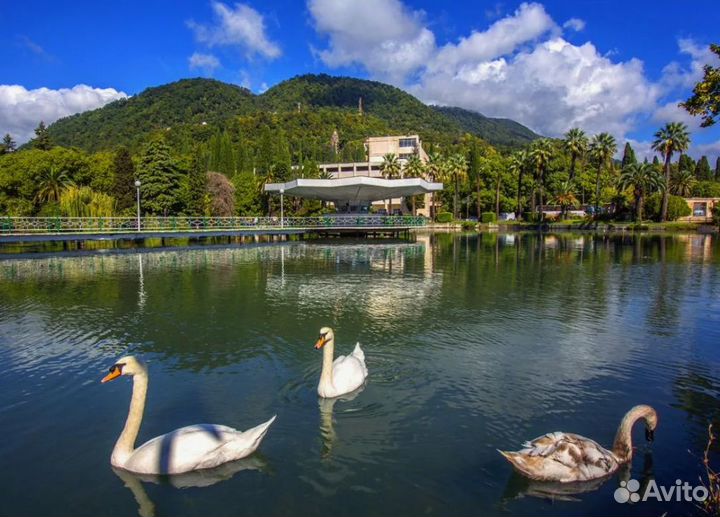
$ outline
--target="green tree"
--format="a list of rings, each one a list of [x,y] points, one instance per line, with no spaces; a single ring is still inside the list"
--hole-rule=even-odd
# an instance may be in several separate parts
[[[670,122],[655,133],[655,139],[651,147],[663,156],[664,160],[664,172],[666,185],[670,184],[671,167],[670,166],[672,157],[675,152],[683,152],[689,147],[690,139],[687,127],[684,123],[676,122]],[[661,211],[661,221],[667,221],[669,189],[665,189],[663,193],[663,201]]]
[[[417,154],[413,154],[408,160],[406,164],[404,169],[404,173],[406,177],[415,178],[423,178],[425,175],[425,165]],[[416,215],[416,196],[412,196],[412,214]]]
[[[394,179],[400,177],[401,165],[397,157],[394,153],[388,153],[383,156],[383,160],[380,166],[380,170],[383,176],[387,179]],[[388,216],[392,214],[391,206],[392,200],[388,198],[387,203],[387,210]]]
[[[704,154],[697,163],[695,169],[695,177],[699,180],[708,180],[712,179],[713,175],[709,162],[706,156]]]
[[[34,131],[36,136],[32,142],[33,147],[39,150],[43,150],[45,151],[50,150],[53,146],[47,129],[43,121],[42,120]]]
[[[574,183],[569,180],[560,183],[553,199],[553,203],[560,206],[561,209],[560,216],[561,221],[566,218],[568,208],[578,206],[579,202],[575,194],[575,190]]]
[[[9,133],[6,133],[0,146],[0,154],[4,154],[12,152],[16,149],[16,144],[12,137]]]
[[[434,151],[431,151],[428,156],[428,161],[426,164],[427,175],[431,182],[435,182],[442,181],[444,169],[444,159],[440,154]],[[433,220],[437,214],[435,192],[431,192],[431,206],[430,215]]]
[[[588,144],[588,139],[584,131],[578,128],[571,128],[565,135],[563,143],[566,150],[570,153],[571,161],[569,180],[574,181],[576,173],[576,161],[580,158],[587,152]]]
[[[544,193],[546,174],[548,165],[553,155],[552,142],[548,138],[544,138],[535,141],[531,144],[529,158],[533,166],[535,174],[535,178],[538,184],[539,191],[540,211],[540,219],[544,219]]]
[[[185,181],[185,193],[184,197],[185,203],[185,209],[188,215],[198,216],[205,214],[206,204],[206,196],[208,193],[208,173],[206,165],[207,161],[200,148],[196,147],[188,174]]]
[[[181,203],[180,191],[181,179],[178,165],[171,155],[169,147],[162,138],[155,138],[146,144],[140,155],[137,170],[138,177],[141,182],[141,205],[146,213],[165,216],[177,213]]]
[[[677,170],[681,170],[694,171],[696,167],[695,161],[687,154],[681,153],[678,160],[677,165]]]
[[[597,169],[595,191],[595,214],[598,214],[600,205],[600,193],[601,177],[603,169],[607,172],[612,171],[612,158],[617,150],[617,146],[615,138],[608,133],[601,133],[594,136],[590,145],[589,151],[596,163]]]
[[[720,181],[720,156],[719,156],[716,161],[716,164],[714,173],[714,177],[715,181]]]
[[[39,179],[38,189],[35,200],[39,203],[59,202],[62,192],[66,189],[74,184],[70,178],[66,170],[51,165],[50,167],[43,172]]]
[[[693,96],[680,105],[693,115],[702,117],[703,121],[701,127],[708,127],[712,125],[716,122],[716,118],[720,112],[720,67],[716,67],[706,64],[704,67],[704,74],[703,79],[694,86],[693,92]],[[720,58],[720,45],[714,44],[710,44],[710,51]]]
[[[672,175],[671,174],[670,188],[671,194],[684,197],[690,196],[697,181],[693,174],[688,170],[681,170]]]
[[[259,193],[256,176],[249,172],[240,172],[233,177],[233,184],[235,188],[235,209],[237,214],[242,216],[259,215],[262,213],[261,200]]]
[[[528,161],[528,155],[526,151],[518,151],[512,155],[509,166],[511,173],[517,177],[516,198],[516,219],[520,220],[522,217],[522,210],[521,197],[523,176],[526,170]]]
[[[134,183],[136,179],[135,167],[128,149],[123,146],[115,152],[113,160],[113,184],[111,192],[116,201],[118,210],[123,210],[132,208],[135,202],[135,188]]]
[[[453,215],[455,219],[458,219],[458,199],[460,186],[460,182],[465,180],[467,177],[467,162],[465,156],[459,152],[448,157],[447,164],[449,175],[452,179],[454,188],[453,191]]]
[[[618,189],[623,190],[630,188],[633,189],[633,194],[635,202],[634,212],[636,221],[641,223],[643,215],[643,205],[645,196],[653,191],[658,190],[662,191],[665,187],[665,182],[661,173],[647,162],[641,163],[636,163],[628,164],[621,172],[618,182]]]
[[[621,165],[621,170],[625,169],[629,165],[633,164],[637,162],[636,156],[634,150],[628,141],[626,143],[624,149]]]

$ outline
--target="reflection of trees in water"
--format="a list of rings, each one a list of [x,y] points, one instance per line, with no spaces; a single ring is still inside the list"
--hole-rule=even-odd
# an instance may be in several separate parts
[[[696,450],[701,450],[705,447],[707,440],[707,423],[713,423],[715,430],[720,429],[720,381],[710,372],[708,368],[697,364],[692,364],[687,367],[685,372],[675,378],[673,385],[673,393],[677,402],[671,405],[684,411],[689,419],[694,425],[690,427]],[[720,445],[716,442],[713,447],[715,452],[720,452]]]

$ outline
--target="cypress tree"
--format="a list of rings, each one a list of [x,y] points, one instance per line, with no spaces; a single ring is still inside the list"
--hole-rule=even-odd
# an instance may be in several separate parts
[[[50,150],[53,146],[49,135],[46,127],[43,121],[41,121],[35,130],[36,137],[33,140],[33,147],[40,150]]]
[[[695,177],[699,180],[708,180],[712,179],[712,172],[707,158],[704,154],[699,161],[698,161],[694,171]]]
[[[180,203],[180,174],[178,166],[171,156],[169,147],[162,138],[156,138],[147,143],[140,156],[137,171],[138,177],[142,183],[141,190],[141,206],[144,212],[156,215],[171,215],[177,213]]]
[[[125,147],[121,147],[115,154],[113,161],[113,169],[114,173],[112,191],[112,195],[116,198],[118,210],[123,210],[133,207],[135,200],[135,188],[134,183],[136,179],[135,168],[129,150]]]
[[[714,175],[714,179],[717,181],[720,181],[720,156],[719,156],[716,161],[715,171]]]
[[[623,155],[621,167],[623,169],[628,165],[637,163],[636,155],[632,147],[629,142],[626,142]]]
[[[691,172],[695,170],[695,163],[693,159],[689,156],[685,154],[681,154],[678,160],[678,171],[689,171]]]
[[[219,140],[219,152],[217,160],[217,166],[214,171],[219,172],[229,177],[233,176],[235,172],[235,160],[231,141],[228,133],[224,130]]]
[[[207,192],[207,169],[206,165],[207,161],[199,147],[194,151],[191,167],[187,177],[185,201],[185,209],[188,215],[195,216],[203,215],[205,208],[205,200]]]

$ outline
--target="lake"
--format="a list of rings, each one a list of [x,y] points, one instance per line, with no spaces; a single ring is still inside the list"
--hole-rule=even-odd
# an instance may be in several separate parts
[[[623,479],[670,486],[678,479],[697,485],[709,421],[720,421],[720,242],[712,235],[642,236],[522,234],[422,234],[410,241],[313,240],[287,243],[1,256],[0,265],[0,420],[5,437],[0,443],[0,515],[454,515],[674,515],[698,512],[692,503],[647,501],[620,505],[612,496]],[[209,422],[245,429],[278,415],[258,452],[246,460],[195,477],[142,479],[110,468],[110,453],[126,419],[132,384],[126,377],[102,386],[99,381],[118,357],[131,353],[143,358],[150,371],[149,397],[138,443],[186,424]],[[634,432],[635,455],[630,468],[581,493],[550,494],[514,473],[496,449],[515,450],[526,440],[551,431],[576,432],[610,447],[622,415],[639,402],[653,405],[660,415],[654,443],[647,445],[640,422]],[[320,401],[316,392],[322,354],[312,348],[321,326],[335,329],[336,353],[346,354],[360,341],[365,351],[370,376],[366,387],[350,400]]]

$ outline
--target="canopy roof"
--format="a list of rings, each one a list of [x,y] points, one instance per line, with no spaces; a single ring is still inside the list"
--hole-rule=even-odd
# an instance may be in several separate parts
[[[372,201],[418,195],[443,190],[443,184],[428,182],[420,178],[392,179],[358,176],[349,178],[335,179],[298,179],[284,183],[269,183],[264,186],[265,192],[274,192],[279,194],[281,190],[287,195],[327,201]]]

